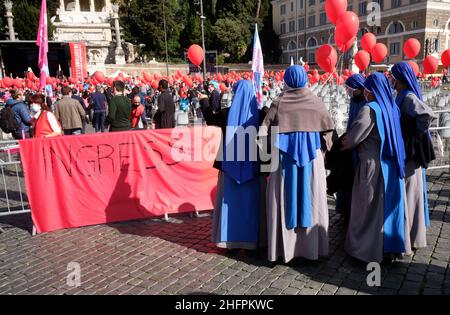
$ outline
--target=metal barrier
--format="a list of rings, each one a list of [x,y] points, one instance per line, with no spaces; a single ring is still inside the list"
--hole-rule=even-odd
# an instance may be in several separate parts
[[[20,158],[18,141],[14,140],[0,141],[0,170],[1,174],[0,185],[0,216],[3,216],[30,212],[26,191],[22,167]]]

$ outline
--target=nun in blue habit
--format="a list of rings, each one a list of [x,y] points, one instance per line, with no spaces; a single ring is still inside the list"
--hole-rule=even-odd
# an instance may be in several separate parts
[[[218,112],[214,111],[205,98],[201,98],[201,107],[207,124],[221,127],[223,131],[223,159],[216,159],[215,166],[220,170],[218,181],[212,229],[212,240],[218,247],[233,249],[254,249],[265,245],[266,232],[265,228],[264,195],[265,186],[263,177],[260,176],[259,161],[255,159],[257,130],[261,121],[261,112],[258,108],[252,82],[245,80],[239,80],[234,87],[234,96],[231,106]],[[241,137],[240,133],[244,129],[249,133],[244,143],[237,141]]]
[[[265,136],[270,130],[275,142],[272,153],[278,157],[279,163],[274,165],[268,179],[266,204],[268,237],[268,261],[277,261],[281,256],[285,264],[296,257],[301,257],[311,260],[316,260],[321,256],[328,255],[329,246],[328,241],[328,223],[329,225],[327,198],[326,175],[324,163],[324,152],[330,149],[332,144],[331,138],[335,134],[333,122],[325,106],[320,99],[316,96],[306,87],[308,81],[306,69],[298,65],[287,68],[284,79],[287,89],[272,104],[262,124],[260,136]],[[276,163],[276,158],[272,158],[272,163]]]
[[[350,130],[353,123],[360,110],[366,103],[364,96],[364,86],[365,78],[360,74],[354,74],[346,80],[345,85],[347,92],[350,97],[349,109],[347,127],[346,131]],[[344,181],[341,179],[336,192],[336,211],[342,215],[346,224],[348,224],[349,215],[351,206],[352,180]],[[348,170],[341,167],[347,174],[345,175],[352,179],[357,163],[357,157],[356,152],[352,152],[351,156],[353,168]],[[336,141],[334,145],[338,145],[341,141]]]
[[[350,129],[359,111],[366,103],[364,96],[364,86],[365,78],[360,74],[354,74],[348,78],[345,83],[347,91],[350,97],[349,112],[347,126],[347,131]]]
[[[431,108],[423,102],[420,88],[413,70],[407,62],[400,62],[392,67],[393,85],[397,91],[396,105],[400,108],[402,133],[404,141],[406,158],[405,167],[406,203],[407,204],[408,228],[411,240],[411,247],[418,248],[426,247],[426,229],[429,225],[429,216],[426,185],[426,169],[431,161],[435,159],[435,155],[429,131],[430,124],[435,116]]]
[[[406,226],[404,172],[404,162],[405,154],[400,125],[400,112],[392,95],[388,79],[382,73],[375,73],[365,79],[365,89],[364,93],[368,103],[361,108],[343,142],[343,149],[356,149],[358,159],[352,192],[351,214],[345,242],[345,250],[351,256],[365,262],[381,262],[385,258],[391,259],[406,253],[411,253],[409,238]]]

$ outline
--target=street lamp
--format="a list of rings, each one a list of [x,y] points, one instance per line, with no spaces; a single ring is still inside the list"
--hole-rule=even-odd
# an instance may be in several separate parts
[[[166,60],[166,68],[167,76],[169,76],[168,53],[167,35],[166,23],[165,8],[165,0],[163,0],[163,14],[164,24],[165,42]]]
[[[203,5],[203,0],[194,0],[194,4],[196,5],[200,4],[200,16],[201,22],[202,42],[202,47],[204,52],[203,65],[203,79],[205,82],[206,78],[206,51],[205,46],[204,27],[204,20],[207,18],[204,16]]]

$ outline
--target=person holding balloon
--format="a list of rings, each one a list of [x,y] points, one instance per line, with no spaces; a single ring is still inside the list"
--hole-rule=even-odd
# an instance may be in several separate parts
[[[330,149],[335,126],[323,102],[307,88],[308,81],[307,72],[303,66],[296,65],[290,67],[285,71],[284,80],[287,90],[274,100],[260,128],[259,137],[265,137],[271,135],[275,142],[271,146],[272,157],[271,162],[272,169],[268,179],[266,201],[267,205],[268,257],[269,261],[277,261],[281,256],[285,263],[296,257],[303,257],[310,260],[317,260],[321,256],[328,255],[329,246],[328,241],[328,209],[326,189],[326,173],[324,163],[324,153]]]
[[[365,262],[381,262],[385,259],[392,260],[406,253],[411,253],[409,235],[406,230],[404,167],[405,152],[400,125],[400,112],[394,100],[389,82],[384,74],[377,72],[366,78],[364,94],[368,103],[360,109],[348,132],[343,138],[341,150],[356,150],[358,159],[353,183],[350,219],[345,242],[345,250],[350,256]]]
[[[435,155],[429,129],[431,122],[435,116],[431,108],[423,102],[420,88],[415,74],[410,65],[406,62],[400,62],[392,67],[393,85],[397,91],[397,95],[396,102],[401,112],[401,125],[405,148],[406,157],[405,166],[405,178],[407,209],[406,214],[408,217],[408,230],[410,234],[412,248],[419,248],[426,247],[426,229],[430,224],[427,198],[426,183],[426,169],[431,161],[435,159]]]

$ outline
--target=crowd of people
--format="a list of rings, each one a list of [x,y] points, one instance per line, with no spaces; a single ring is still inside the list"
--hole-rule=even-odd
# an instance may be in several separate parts
[[[327,194],[337,196],[336,209],[345,217],[346,227],[345,251],[351,256],[363,262],[394,261],[412,253],[416,248],[426,247],[426,229],[429,225],[425,172],[428,164],[435,158],[429,128],[435,113],[423,102],[418,81],[410,65],[404,61],[393,67],[389,76],[377,72],[365,77],[360,74],[353,74],[344,82],[350,98],[349,121],[346,132],[338,138],[334,124],[324,104],[308,87],[307,71],[301,66],[291,66],[283,73],[286,88],[267,110],[259,110],[251,82],[242,80],[234,84],[234,97],[230,108],[218,110],[213,105],[214,97],[202,97],[200,101],[206,124],[221,127],[224,133],[223,151],[236,144],[238,127],[259,127],[258,135],[249,141],[245,150],[249,151],[251,142],[263,143],[262,139],[276,132],[272,145],[272,162],[280,161],[271,171],[264,171],[260,166],[268,161],[250,159],[247,151],[244,160],[225,155],[224,159],[214,165],[219,170],[218,185],[212,230],[212,239],[220,248],[245,249],[267,248],[269,261],[276,261],[281,258],[285,263],[299,256],[313,261],[329,254],[328,231],[329,220]]]
[[[269,142],[272,161],[251,160],[247,151],[243,160],[227,155],[213,164],[219,173],[211,239],[220,247],[250,249],[266,247],[269,261],[276,261],[281,257],[286,263],[296,257],[302,257],[312,260],[328,255],[328,211],[327,194],[336,196],[336,210],[343,215],[346,225],[345,249],[350,256],[366,262],[396,259],[426,245],[426,229],[429,224],[425,172],[428,164],[435,158],[429,129],[434,113],[423,101],[418,80],[411,66],[404,61],[393,67],[389,74],[376,72],[365,77],[360,74],[349,74],[344,83],[350,100],[347,131],[338,138],[333,121],[324,103],[309,88],[311,77],[303,66],[290,66],[283,74],[282,79],[265,81],[263,105],[257,103],[252,82],[245,78],[223,83],[213,80],[195,84],[171,83],[163,78],[156,85],[131,85],[117,79],[111,84],[97,84],[93,92],[68,85],[61,86],[57,93],[52,87],[43,95],[30,90],[8,89],[1,91],[4,104],[0,119],[0,127],[10,131],[15,139],[48,137],[84,134],[90,122],[96,132],[148,129],[174,128],[176,124],[175,111],[184,111],[210,125],[222,128],[224,151],[228,145],[235,146],[239,137],[237,127],[254,127],[259,131],[245,144]],[[275,160],[280,162],[269,171],[261,167],[264,163],[269,164]]]
[[[92,130],[96,132],[148,129],[173,128],[176,123],[176,111],[186,113],[193,120],[197,119],[202,120],[202,111],[200,110],[199,95],[208,95],[215,111],[231,106],[232,94],[231,83],[227,82],[219,84],[216,80],[209,80],[203,84],[197,81],[189,86],[181,81],[170,84],[168,80],[161,79],[156,86],[152,84],[140,84],[132,80],[126,82],[119,78],[109,84],[105,83],[98,83],[94,86],[90,85],[80,86],[76,84],[68,84],[66,80],[57,85],[48,85],[39,93],[36,89],[28,88],[1,88],[0,93],[0,105],[3,109],[4,114],[0,114],[0,126],[4,133],[11,133],[15,139],[23,139],[33,137],[50,137],[62,135],[75,135],[84,134],[89,131],[88,124],[92,124]],[[269,107],[271,102],[281,91],[280,85],[274,85],[275,89],[264,89],[265,104]]]

